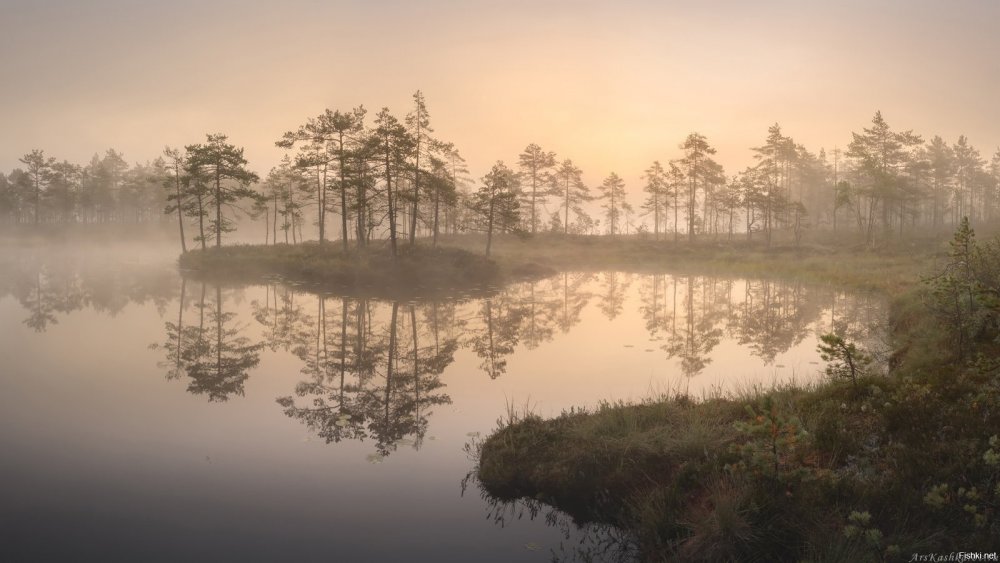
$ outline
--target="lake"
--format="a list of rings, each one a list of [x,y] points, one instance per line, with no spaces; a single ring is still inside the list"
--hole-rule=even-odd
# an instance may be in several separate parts
[[[500,287],[492,296],[397,302],[312,292],[283,282],[237,287],[212,285],[179,274],[172,249],[116,244],[99,247],[0,247],[0,560],[135,560],[550,561],[614,542],[615,531],[577,528],[559,513],[532,505],[497,505],[463,480],[475,466],[464,447],[486,436],[511,409],[528,409],[548,418],[572,407],[594,407],[604,400],[642,401],[667,392],[700,396],[789,381],[805,384],[823,377],[816,335],[836,329],[875,347],[887,312],[884,298],[788,281],[627,272],[567,272],[543,280]]]

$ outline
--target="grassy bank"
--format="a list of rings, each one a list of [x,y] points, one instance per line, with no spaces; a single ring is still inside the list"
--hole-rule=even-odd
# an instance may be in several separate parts
[[[976,259],[981,275],[969,280],[929,264],[938,260],[967,264],[940,250],[948,244],[923,245],[918,253],[851,253],[840,248],[800,255],[802,250],[746,249],[730,259],[717,255],[691,262],[692,267],[722,261],[721,268],[755,268],[886,290],[892,298],[891,330],[895,352],[889,376],[863,375],[855,382],[840,378],[812,388],[757,389],[718,398],[665,397],[640,404],[606,404],[590,412],[577,410],[548,421],[526,413],[510,418],[478,447],[477,479],[484,491],[500,500],[539,499],[571,514],[576,520],[611,524],[632,533],[646,561],[908,561],[915,554],[1000,550],[1000,413],[1000,376],[997,284],[1000,247],[985,245]],[[941,274],[932,285],[920,283],[921,262],[925,273]],[[958,308],[947,308],[955,295]]]
[[[701,240],[693,243],[651,239],[637,236],[569,236],[546,234],[532,237],[502,236],[496,239],[494,257],[501,269],[514,269],[526,264],[553,270],[613,270],[642,272],[655,271],[659,272],[736,275],[750,277],[795,277],[803,281],[839,285],[861,290],[881,290],[893,292],[911,286],[927,268],[947,254],[946,238],[934,237],[901,241],[872,250],[850,242],[833,239],[801,245],[767,245],[761,241],[732,240],[728,241]],[[472,252],[479,251],[481,242],[476,235],[444,236],[443,244]]]
[[[239,245],[191,251],[180,257],[180,267],[193,275],[229,281],[248,281],[276,277],[325,289],[357,293],[418,295],[459,291],[481,292],[510,281],[540,278],[558,271],[603,270],[685,273],[755,277],[793,277],[805,282],[829,284],[894,293],[908,288],[924,267],[940,258],[946,248],[940,239],[911,241],[873,251],[848,244],[814,244],[798,246],[768,246],[760,242],[735,241],[729,242],[702,241],[692,244],[650,240],[637,237],[610,237],[539,235],[534,237],[499,236],[492,260],[482,256],[482,237],[475,235],[442,236],[442,244],[433,249],[425,240],[414,246],[401,244],[398,260],[393,260],[384,242],[363,251],[344,252],[339,244]]]

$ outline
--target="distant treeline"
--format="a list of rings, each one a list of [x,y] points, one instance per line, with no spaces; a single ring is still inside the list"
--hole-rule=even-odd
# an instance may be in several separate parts
[[[299,243],[307,237],[302,227],[312,225],[309,236],[323,242],[335,237],[363,248],[373,239],[387,239],[395,253],[398,240],[427,236],[436,244],[439,233],[482,232],[638,233],[693,239],[697,235],[760,237],[769,243],[775,232],[789,233],[797,242],[808,228],[858,233],[868,244],[909,231],[952,228],[964,215],[979,223],[997,220],[1000,203],[1000,148],[989,162],[961,135],[953,145],[936,136],[927,142],[912,131],[892,131],[880,113],[841,150],[811,152],[773,124],[761,146],[751,148],[756,164],[730,177],[713,158],[716,151],[702,134],[690,133],[666,166],[657,161],[644,171],[643,200],[638,213],[627,201],[625,182],[613,171],[593,190],[584,183],[578,165],[530,143],[510,167],[499,160],[476,186],[471,180],[464,160],[453,144],[435,138],[422,93],[413,95],[413,106],[401,122],[385,107],[369,126],[363,105],[346,112],[329,110],[283,135],[275,144],[289,152],[263,180],[249,170],[241,148],[229,143],[226,135],[209,134],[205,143],[167,150],[153,161],[131,166],[113,149],[84,166],[57,160],[36,149],[19,159],[25,165],[0,176],[0,221],[10,223],[131,223],[176,221],[185,251],[189,240],[219,246],[241,212],[265,224],[265,242]],[[600,203],[599,219],[589,215],[594,201]]]

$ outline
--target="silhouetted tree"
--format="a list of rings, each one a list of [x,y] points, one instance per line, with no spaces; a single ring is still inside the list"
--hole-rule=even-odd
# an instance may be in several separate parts
[[[524,188],[524,195],[522,204],[528,208],[528,214],[529,230],[532,235],[536,233],[538,224],[537,211],[538,205],[545,202],[548,188],[552,183],[551,169],[555,166],[555,153],[543,151],[539,145],[531,142],[519,156],[519,161],[521,184]]]
[[[487,235],[485,254],[489,258],[493,237],[493,233],[498,230],[502,232],[511,228],[517,224],[519,218],[518,189],[517,177],[502,161],[498,161],[487,175],[483,177],[483,186],[474,194],[471,207],[479,219],[482,229]]]
[[[605,201],[602,205],[605,211],[605,216],[608,220],[609,224],[609,234],[615,236],[617,233],[616,227],[620,225],[620,218],[623,213],[627,211],[631,211],[631,207],[625,200],[625,186],[624,182],[616,173],[612,172],[603,182],[599,188],[601,194],[600,198]]]
[[[697,198],[700,188],[703,192],[707,186],[718,180],[721,168],[710,156],[716,154],[716,149],[710,146],[703,135],[696,133],[690,133],[680,148],[684,151],[684,155],[677,163],[685,178],[688,198],[686,207],[688,226],[688,241],[693,243],[697,218]]]
[[[207,177],[211,187],[209,198],[215,209],[215,217],[210,222],[210,231],[215,235],[216,247],[221,247],[222,233],[234,230],[230,220],[223,215],[223,208],[231,207],[242,198],[255,198],[257,193],[248,186],[258,180],[258,176],[246,168],[247,162],[243,155],[243,149],[226,142],[228,137],[222,134],[207,134],[207,143],[186,146],[188,171],[197,171],[198,176]]]
[[[589,190],[582,180],[582,170],[573,164],[572,160],[566,159],[559,166],[554,175],[554,190],[560,197],[564,215],[563,226],[563,233],[567,235],[570,231],[569,211],[572,209],[577,215],[585,214],[581,206],[591,199]]]

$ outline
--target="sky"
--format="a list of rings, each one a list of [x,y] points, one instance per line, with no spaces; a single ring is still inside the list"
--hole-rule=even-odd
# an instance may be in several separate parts
[[[246,151],[251,168],[264,175],[284,154],[273,142],[327,108],[345,110],[364,104],[372,118],[385,105],[401,118],[410,110],[414,91],[423,91],[437,139],[456,143],[477,181],[497,159],[512,164],[530,142],[581,166],[592,187],[614,170],[625,179],[630,192],[638,195],[643,171],[655,160],[665,162],[681,155],[678,146],[690,132],[701,132],[718,150],[718,160],[731,175],[753,162],[750,147],[761,145],[772,123],[812,151],[846,146],[879,109],[893,129],[911,129],[928,139],[936,133],[952,142],[962,133],[989,158],[1000,145],[1000,38],[1000,2],[993,0],[898,0],[622,1],[618,2],[430,0],[423,1],[215,0],[0,0],[0,171],[9,171],[31,149],[82,164],[112,146],[133,163],[156,158],[164,147],[203,142],[206,133],[223,132]]]

